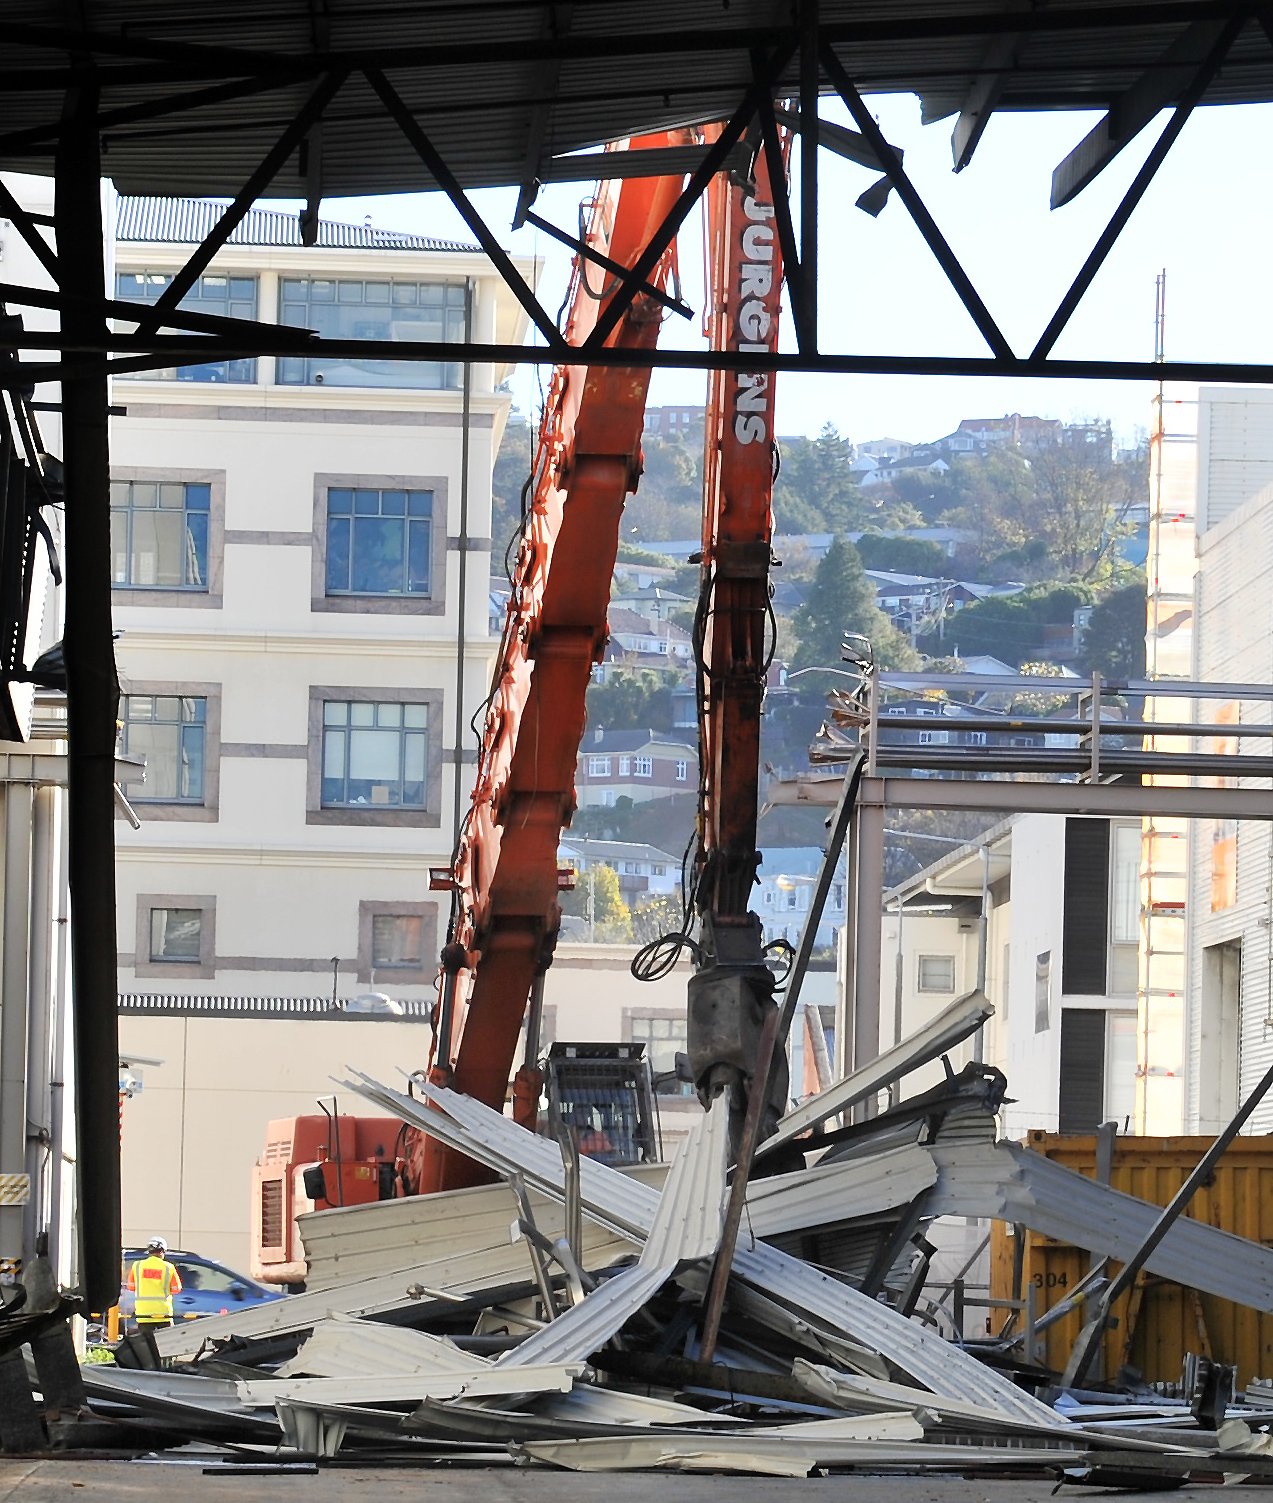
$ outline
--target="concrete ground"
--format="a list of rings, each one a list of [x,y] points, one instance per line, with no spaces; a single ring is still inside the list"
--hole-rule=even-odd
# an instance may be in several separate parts
[[[608,1503],[647,1503],[652,1488],[676,1503],[795,1503],[802,1498],[851,1499],[856,1503],[1047,1503],[1055,1485],[1049,1480],[966,1480],[947,1476],[903,1477],[844,1476],[796,1481],[745,1477],[626,1474],[595,1475],[513,1467],[442,1467],[326,1468],[304,1475],[226,1475],[230,1469],[219,1465],[214,1476],[203,1472],[203,1458],[167,1463],[89,1460],[0,1460],[0,1503],[58,1503],[91,1498],[93,1503],[144,1503],[178,1496],[181,1503],[389,1503],[410,1499],[414,1503],[593,1503],[603,1495]],[[1179,1503],[1218,1498],[1216,1487],[1190,1486],[1171,1493]],[[1108,1489],[1065,1488],[1064,1499],[1116,1498]]]

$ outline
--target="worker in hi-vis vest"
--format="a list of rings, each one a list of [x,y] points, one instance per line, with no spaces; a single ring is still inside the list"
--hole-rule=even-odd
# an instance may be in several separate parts
[[[162,1237],[155,1237],[149,1240],[147,1256],[131,1264],[127,1277],[126,1287],[135,1293],[135,1318],[138,1325],[152,1328],[172,1326],[174,1313],[172,1295],[182,1290],[181,1279],[175,1266],[167,1260],[167,1243]]]

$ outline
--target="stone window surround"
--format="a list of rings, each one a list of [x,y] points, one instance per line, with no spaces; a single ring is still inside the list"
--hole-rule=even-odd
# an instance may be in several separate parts
[[[215,895],[194,895],[186,893],[139,893],[136,898],[136,920],[133,964],[134,974],[139,978],[167,978],[175,980],[214,979],[216,972],[215,924],[216,900]],[[201,913],[200,952],[198,962],[155,961],[151,959],[151,910],[164,908],[198,909]]]
[[[445,476],[421,476],[318,473],[314,477],[314,519],[311,582],[311,609],[316,612],[394,615],[444,616],[446,609],[446,575],[448,550],[447,521],[448,482]],[[377,489],[430,490],[433,496],[430,570],[431,591],[428,597],[343,594],[328,596],[326,592],[327,534],[327,493],[330,488],[360,488]]]
[[[443,690],[432,688],[420,688],[310,685],[309,696],[306,801],[306,823],[310,825],[440,828],[443,762]],[[321,801],[323,726],[323,704],[327,702],[423,704],[428,707],[426,748],[427,754],[425,804],[424,809],[393,807],[323,807]]]
[[[226,474],[225,470],[114,466],[110,467],[110,480],[124,482],[159,482],[210,485],[208,555],[208,586],[206,590],[187,588],[143,588],[128,586],[112,586],[111,597],[113,606],[145,606],[220,609],[223,603],[224,577]]]
[[[222,685],[218,683],[173,682],[123,679],[121,683],[121,700],[134,696],[173,696],[205,699],[204,795],[202,803],[160,802],[146,800],[144,791],[145,783],[123,785],[124,794],[134,803],[143,822],[217,822],[219,818],[219,774],[221,751],[221,707]],[[117,806],[115,818],[120,821],[126,817]],[[141,797],[135,797],[129,790],[135,786]]]
[[[358,945],[357,978],[360,983],[383,989],[384,985],[432,985],[437,974],[439,911],[436,903],[389,900],[360,900],[358,912]],[[373,920],[384,916],[408,916],[421,918],[421,963],[420,967],[396,966],[377,968],[373,975]]]

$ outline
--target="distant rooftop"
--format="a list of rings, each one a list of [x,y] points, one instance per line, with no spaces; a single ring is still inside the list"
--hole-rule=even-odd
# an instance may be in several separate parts
[[[219,220],[226,205],[210,200],[164,197],[121,196],[118,202],[117,240],[125,242],[148,243],[200,244]],[[367,225],[355,225],[319,218],[317,247],[326,248],[471,253],[480,251],[477,246],[420,235],[386,230]],[[229,237],[229,245],[302,248],[298,215],[280,210],[251,209]]]

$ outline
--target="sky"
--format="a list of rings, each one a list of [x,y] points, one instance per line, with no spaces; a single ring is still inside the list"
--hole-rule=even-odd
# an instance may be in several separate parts
[[[1273,300],[1269,295],[1269,248],[1273,243],[1273,111],[1273,105],[1196,110],[1053,352],[1059,358],[1152,360],[1156,277],[1167,274],[1165,341],[1168,360],[1263,361],[1273,360]],[[1147,127],[1073,203],[1053,212],[1048,206],[1051,172],[1100,117],[1086,112],[995,115],[969,167],[956,176],[951,169],[951,119],[923,126],[915,98],[886,95],[869,101],[888,140],[904,150],[906,170],[1017,354],[1028,354],[1148,152],[1167,116]],[[825,352],[984,356],[984,344],[896,194],[875,220],[853,204],[876,175],[823,151],[819,165],[820,346]],[[1153,388],[1149,383],[782,374],[778,381],[777,433],[815,435],[827,422],[856,443],[887,435],[917,443],[952,432],[961,418],[1020,413],[1080,421],[1109,417],[1124,443],[1149,426]],[[471,241],[471,234],[443,194],[326,201],[329,218]],[[487,190],[473,197],[497,239],[512,251],[545,259],[540,301],[555,312],[566,289],[569,253],[533,227],[510,232],[514,190]],[[701,310],[702,227],[695,214],[681,231],[680,260],[685,298]],[[649,404],[703,401],[703,373],[655,372]],[[545,189],[535,206],[541,216],[572,230],[587,184]],[[548,373],[524,365],[512,380],[517,406],[533,416]],[[701,345],[697,324],[669,317],[660,340],[666,348]],[[823,117],[848,124],[838,101],[823,100]],[[787,319],[783,348],[794,348]]]

